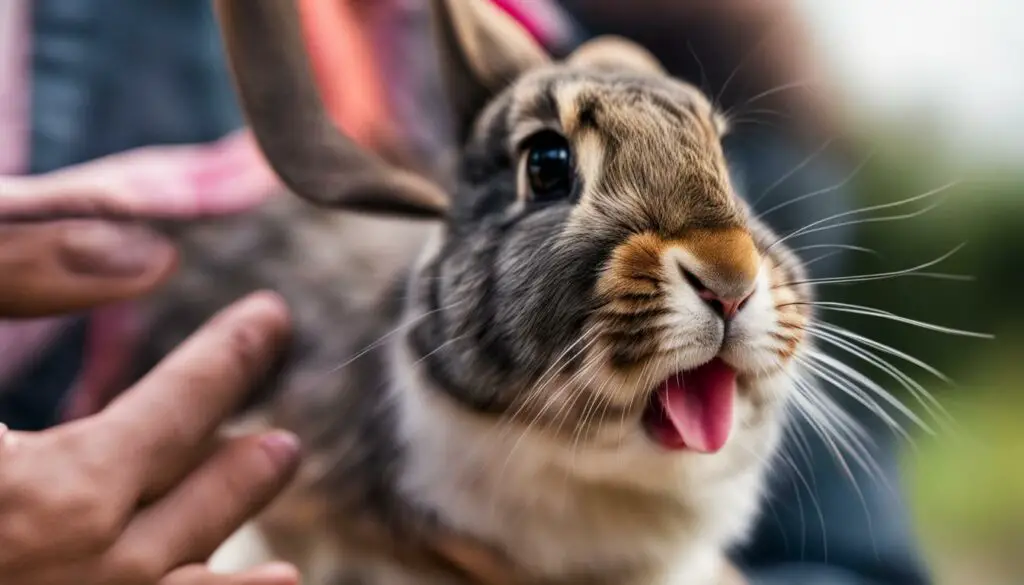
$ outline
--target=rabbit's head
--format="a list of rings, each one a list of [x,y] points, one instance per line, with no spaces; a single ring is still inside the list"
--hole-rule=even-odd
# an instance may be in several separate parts
[[[562,60],[554,60],[508,16],[485,0],[433,0],[436,33],[460,154],[457,175],[450,189],[390,165],[357,147],[330,124],[311,81],[291,3],[277,0],[220,2],[227,44],[244,109],[270,164],[295,193],[318,204],[359,211],[438,218],[438,236],[411,272],[405,312],[403,367],[472,416],[526,425],[553,439],[614,451],[626,444],[653,454],[680,451],[717,452],[742,434],[748,444],[767,442],[763,433],[789,390],[788,374],[803,343],[808,291],[798,261],[749,211],[731,183],[720,140],[727,123],[700,90],[669,76],[650,53],[622,38],[599,38],[586,43]]]

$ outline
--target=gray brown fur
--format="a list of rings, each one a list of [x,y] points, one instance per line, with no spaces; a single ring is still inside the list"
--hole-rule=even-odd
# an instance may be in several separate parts
[[[298,480],[258,521],[273,554],[301,565],[309,583],[472,583],[461,565],[436,544],[451,538],[496,554],[514,583],[672,583],[675,558],[694,559],[694,585],[718,583],[723,548],[742,537],[756,510],[761,475],[781,425],[780,396],[767,381],[785,373],[803,342],[806,305],[786,304],[807,298],[808,290],[783,285],[802,279],[800,265],[767,228],[751,218],[731,186],[719,140],[724,124],[699,90],[663,75],[650,56],[620,40],[592,44],[563,63],[547,63],[522,32],[501,25],[505,57],[495,68],[454,45],[465,28],[439,26],[452,92],[470,92],[454,115],[464,141],[457,176],[439,221],[388,220],[350,214],[345,208],[368,208],[359,195],[332,201],[341,211],[316,209],[295,197],[282,197],[243,217],[178,228],[184,263],[179,277],[151,305],[152,336],[145,363],[151,364],[222,306],[253,289],[279,290],[295,312],[296,338],[287,360],[251,413],[257,426],[283,426],[298,433],[309,453]],[[633,450],[648,392],[672,363],[709,350],[676,347],[679,333],[664,318],[675,317],[678,275],[663,262],[672,249],[697,257],[702,281],[726,290],[746,291],[764,274],[776,348],[747,362],[773,363],[742,368],[738,390],[745,404],[737,433],[764,453],[730,453],[684,464],[645,450],[629,475],[616,470],[628,465],[605,455],[626,444]],[[526,200],[518,175],[521,141],[539,128],[558,129],[576,151],[579,187],[570,200],[542,206]],[[454,11],[487,39],[489,14],[478,0],[436,0],[442,26]],[[707,318],[685,343],[712,344],[730,360],[737,350],[723,321]],[[221,13],[229,24],[241,9],[256,15],[277,1],[222,0]],[[344,180],[337,173],[292,179],[298,195],[322,204],[325,199],[301,190]],[[697,477],[723,482],[722,502],[694,501]],[[583,460],[580,476],[544,461],[578,449]],[[461,516],[493,495],[496,522]],[[664,466],[694,487],[669,489],[659,483]],[[295,174],[297,162],[270,158],[281,175]],[[555,364],[587,335],[586,351]],[[413,207],[423,210],[426,191],[416,182]],[[247,44],[228,45],[241,68]],[[324,141],[338,148],[355,148],[342,138]],[[465,507],[445,503],[459,494],[467,497]],[[261,143],[275,140],[263,127]],[[401,191],[388,199],[401,207]]]

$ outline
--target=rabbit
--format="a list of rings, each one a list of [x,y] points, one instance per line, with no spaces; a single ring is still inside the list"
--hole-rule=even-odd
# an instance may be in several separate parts
[[[431,0],[430,9],[457,153],[450,177],[416,171],[360,148],[332,125],[314,89],[293,3],[282,0],[217,0],[216,8],[242,109],[263,152],[289,193],[244,216],[176,227],[182,254],[180,275],[148,304],[151,333],[140,363],[154,363],[214,312],[249,291],[267,287],[281,292],[294,312],[295,339],[286,357],[226,432],[272,427],[290,428],[304,441],[305,461],[291,486],[216,554],[214,564],[228,570],[278,558],[297,564],[306,584],[463,584],[487,582],[543,584],[723,585],[742,582],[726,553],[746,537],[759,511],[766,476],[783,432],[799,354],[806,349],[812,292],[800,261],[735,193],[720,143],[729,123],[697,88],[669,76],[649,52],[624,38],[599,36],[556,61],[500,9],[483,0]]]

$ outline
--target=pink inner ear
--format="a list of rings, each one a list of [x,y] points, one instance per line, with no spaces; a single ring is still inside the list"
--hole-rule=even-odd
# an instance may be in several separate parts
[[[314,0],[300,0],[298,4],[301,23],[312,68],[325,105],[334,122],[356,142],[371,149],[375,130],[388,119],[387,104],[375,58],[374,48],[366,25],[349,2]]]

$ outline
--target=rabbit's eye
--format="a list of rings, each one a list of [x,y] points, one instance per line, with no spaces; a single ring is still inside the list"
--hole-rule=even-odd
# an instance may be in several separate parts
[[[554,131],[544,131],[531,138],[527,145],[525,165],[526,176],[535,201],[550,201],[567,198],[572,194],[575,175],[571,149],[566,139]]]

